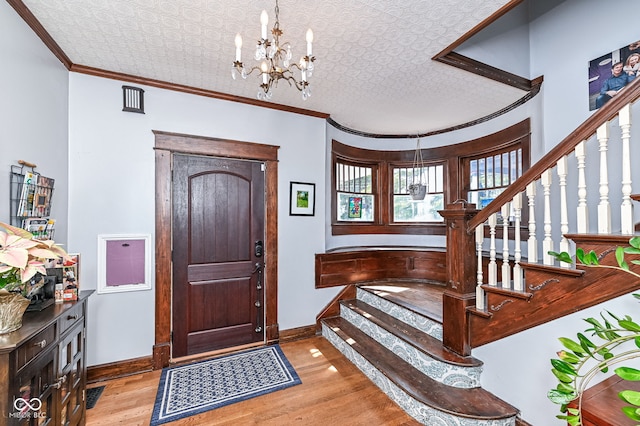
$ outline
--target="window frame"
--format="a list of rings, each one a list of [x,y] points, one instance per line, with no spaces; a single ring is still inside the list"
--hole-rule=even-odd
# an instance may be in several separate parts
[[[393,162],[388,164],[389,170],[389,206],[390,208],[389,223],[393,225],[405,225],[412,224],[425,225],[442,224],[444,221],[425,221],[421,222],[403,221],[397,221],[394,219],[395,213],[395,195],[401,195],[394,192],[394,171],[397,169],[412,169],[415,163],[397,163]],[[442,179],[443,208],[447,205],[446,198],[446,180],[447,162],[443,159],[436,159],[432,160],[427,160],[423,161],[424,168],[442,166],[443,170]],[[430,193],[427,189],[427,197]]]
[[[331,165],[331,217],[332,235],[381,234],[445,235],[446,229],[444,222],[393,222],[393,167],[412,167],[416,150],[388,151],[372,150],[345,145],[336,140],[332,140]],[[421,149],[425,164],[443,163],[444,207],[458,200],[467,200],[470,183],[469,158],[474,158],[515,149],[518,145],[522,150],[522,173],[530,167],[530,143],[531,136],[530,119],[526,119],[498,132],[479,138],[446,146]],[[346,222],[337,220],[336,162],[343,162],[354,165],[372,167],[372,191],[375,197],[374,222]]]

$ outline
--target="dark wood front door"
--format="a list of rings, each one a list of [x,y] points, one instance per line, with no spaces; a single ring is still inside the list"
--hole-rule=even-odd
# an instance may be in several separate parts
[[[173,200],[172,223],[173,270],[172,305],[173,357],[185,356],[264,340],[263,287],[264,217],[264,164],[259,162],[177,154],[173,155]]]

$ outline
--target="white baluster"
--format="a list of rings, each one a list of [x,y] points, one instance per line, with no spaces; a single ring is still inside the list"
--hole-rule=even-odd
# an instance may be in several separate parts
[[[543,187],[544,201],[544,228],[543,251],[543,264],[548,265],[554,265],[554,258],[547,253],[554,250],[554,246],[552,238],[551,206],[550,205],[550,196],[552,180],[552,173],[550,168],[541,174],[541,182]]]
[[[628,104],[619,111],[619,123],[622,133],[622,193],[621,216],[621,233],[625,235],[630,235],[634,233],[633,212],[633,205],[630,196],[632,191],[631,168],[630,141],[631,115],[630,105]]]
[[[481,310],[485,310],[484,292],[481,286],[483,285],[483,272],[482,251],[482,247],[484,240],[484,225],[480,224],[475,231],[475,238],[477,254],[477,276],[476,299],[476,309]]]
[[[493,286],[497,286],[497,274],[496,251],[496,240],[495,242],[497,219],[497,213],[493,213],[488,220],[490,231],[490,258],[488,266],[488,284]]]
[[[567,195],[566,188],[567,184],[566,180],[568,172],[567,171],[567,157],[563,156],[557,163],[557,173],[559,178],[560,200],[560,223],[561,237],[559,245],[559,252],[569,252],[569,242],[565,235],[569,231],[568,220]],[[560,266],[569,268],[570,264],[564,262],[560,262]]]
[[[608,123],[605,123],[598,128],[596,133],[599,144],[600,156],[600,184],[599,188],[600,198],[600,202],[598,206],[598,234],[607,234],[611,233],[611,215],[610,206],[608,198],[609,191],[608,182],[608,175],[607,156],[609,133]]]
[[[511,268],[509,260],[509,225],[510,203],[508,202],[501,207],[501,213],[503,221],[503,253],[502,260],[503,258],[502,269],[502,276],[501,276],[503,288],[511,288]]]
[[[536,231],[535,210],[536,183],[535,181],[526,186],[526,194],[528,199],[529,213],[529,227],[528,250],[528,261],[531,263],[538,263],[538,256]]]
[[[578,192],[577,221],[577,233],[588,233],[588,218],[587,195],[585,168],[586,158],[585,141],[581,141],[575,148],[575,153],[577,161],[578,177]]]
[[[514,261],[513,276],[514,290],[518,291],[522,291],[524,290],[522,269],[520,264],[521,258],[521,238],[520,233],[522,205],[522,193],[518,193],[512,201],[512,206],[514,210],[515,249],[514,254]]]

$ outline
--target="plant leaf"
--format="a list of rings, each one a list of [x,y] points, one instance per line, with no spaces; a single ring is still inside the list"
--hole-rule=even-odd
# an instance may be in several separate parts
[[[635,248],[640,249],[640,237],[636,236],[633,236],[629,241],[629,245]]]
[[[555,359],[551,359],[551,363],[554,368],[559,371],[566,374],[576,376],[577,374],[575,368],[568,363],[562,360]]]
[[[630,381],[640,381],[640,370],[634,368],[628,367],[623,367],[625,366],[615,369],[615,373],[620,377],[625,380]]]
[[[629,390],[623,390],[625,391],[621,391],[618,395],[622,400],[628,403],[636,406],[640,406],[640,392]]]
[[[547,396],[550,401],[556,404],[567,404],[576,399],[577,394],[573,393],[567,393],[561,392],[555,389],[553,389],[548,392]]]
[[[580,362],[581,358],[576,355],[572,352],[563,351],[559,351],[557,354],[560,358],[562,360],[571,364],[576,364]],[[638,337],[640,343],[640,336],[639,338]]]
[[[556,388],[557,392],[568,394],[572,393],[576,395],[577,395],[577,393],[576,389],[572,386],[568,384],[559,382]]]
[[[554,257],[558,261],[572,264],[573,263],[573,259],[571,257],[569,253],[565,252],[557,253],[559,252],[549,251],[548,254]]]
[[[573,378],[569,375],[565,373],[561,372],[554,368],[554,369],[551,370],[552,372],[560,382],[566,383],[570,383],[573,382]]]
[[[624,248],[620,246],[616,248],[615,254],[616,260],[619,266],[624,269],[628,269],[628,265],[627,264],[626,268],[622,265],[626,265],[626,263],[624,260]]]
[[[568,349],[576,354],[576,355],[581,356],[584,354],[583,348],[579,344],[569,338],[561,337],[558,339],[566,349]]]
[[[585,259],[588,263],[590,265],[599,265],[599,262],[597,254],[596,255],[595,251],[591,250]]]
[[[632,321],[626,320],[621,320],[620,322],[619,320],[619,325],[626,330],[637,332],[639,332],[640,330],[640,325]]]
[[[637,408],[632,406],[624,406],[626,407],[622,407],[622,410],[625,415],[629,418],[635,421],[640,421],[640,416],[637,412]]]

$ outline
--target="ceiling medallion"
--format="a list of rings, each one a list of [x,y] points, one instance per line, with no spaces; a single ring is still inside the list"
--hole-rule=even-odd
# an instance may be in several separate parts
[[[307,99],[311,94],[308,80],[311,76],[313,71],[315,58],[312,54],[313,33],[311,29],[307,30],[306,34],[307,50],[306,55],[301,58],[299,63],[290,63],[292,57],[291,46],[289,42],[279,42],[283,32],[280,28],[279,19],[279,10],[278,1],[276,0],[275,11],[275,23],[271,31],[272,39],[267,38],[268,13],[263,9],[260,17],[261,27],[261,39],[257,41],[254,59],[261,62],[260,66],[254,66],[247,70],[241,60],[242,37],[238,33],[235,38],[236,56],[232,66],[232,78],[236,80],[238,72],[244,80],[255,71],[262,76],[262,83],[256,97],[261,100],[270,100],[273,94],[272,89],[277,86],[279,80],[284,80],[301,91],[303,100]],[[300,78],[296,79],[294,68],[300,72]]]

